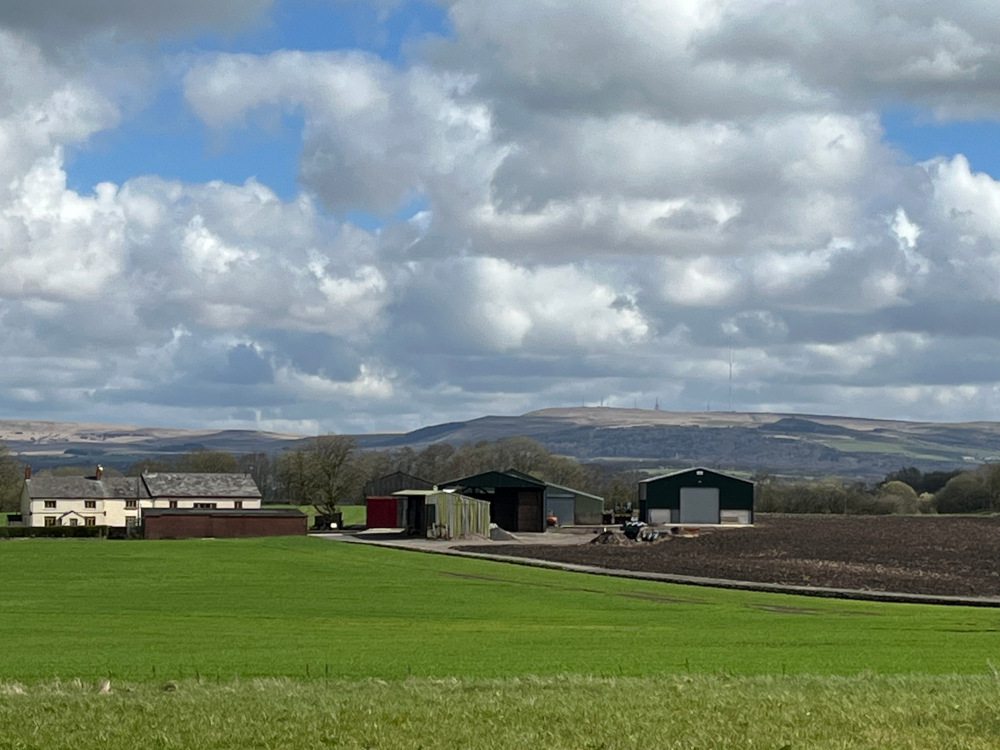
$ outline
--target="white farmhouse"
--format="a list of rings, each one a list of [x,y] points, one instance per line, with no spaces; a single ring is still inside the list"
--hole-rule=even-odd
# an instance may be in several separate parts
[[[105,477],[99,465],[94,475],[85,477],[31,477],[30,470],[26,471],[21,498],[22,524],[30,526],[90,526],[129,527],[140,523],[143,509],[164,508],[216,510],[235,509],[255,510],[260,508],[261,495],[252,478],[244,474],[151,473],[136,477]]]
[[[25,471],[25,479],[21,497],[21,510],[22,522],[29,526],[105,526],[123,527],[138,524],[140,502],[144,499],[139,479],[135,477],[104,477],[100,466],[93,477],[61,477],[47,476],[31,478],[30,469]]]

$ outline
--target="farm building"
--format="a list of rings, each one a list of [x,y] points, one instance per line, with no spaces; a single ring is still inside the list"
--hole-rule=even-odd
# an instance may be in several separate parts
[[[434,490],[434,483],[401,471],[397,471],[365,484],[364,491],[365,496],[388,496],[403,490]]]
[[[403,524],[407,534],[438,539],[450,539],[473,535],[489,538],[490,516],[490,507],[487,501],[466,496],[453,491],[429,490],[404,490],[396,493],[399,501]]]
[[[142,473],[141,480],[148,502],[142,504],[143,509],[150,508],[217,510],[223,509],[244,510],[260,509],[261,494],[250,474],[206,473]]]
[[[639,483],[639,498],[640,520],[651,524],[668,523],[709,524],[728,523],[753,524],[754,486],[752,482],[704,468],[693,468],[644,480]]]
[[[146,539],[161,539],[247,537],[302,535],[307,533],[308,516],[295,509],[203,509],[158,508],[143,510],[143,534]]]
[[[426,491],[435,489],[433,483],[427,481],[400,471],[390,474],[366,484],[365,488],[366,504],[366,528],[403,528],[407,526],[404,513],[406,507],[394,493],[410,490]]]
[[[544,499],[546,486],[544,482],[530,477],[509,472],[491,471],[440,484],[439,489],[453,488],[465,495],[490,502],[490,520],[506,531],[519,532],[543,532],[546,528]]]
[[[137,526],[148,509],[248,510],[260,508],[261,495],[251,477],[245,474],[150,473],[137,477],[106,477],[101,466],[97,466],[94,475],[70,477],[32,477],[30,468],[26,468],[21,500],[22,524],[29,526],[63,526],[90,525],[116,527]]]
[[[547,516],[554,516],[559,526],[574,525],[601,525],[604,508],[604,498],[588,493],[535,478],[523,472],[511,469],[506,473],[541,482],[545,485],[544,505]]]
[[[25,526],[100,526],[119,527],[134,526],[139,523],[139,506],[146,495],[137,478],[121,477],[104,477],[102,468],[98,466],[93,476],[59,477],[52,476],[32,477],[30,467],[25,469],[25,476],[21,496],[21,520]]]

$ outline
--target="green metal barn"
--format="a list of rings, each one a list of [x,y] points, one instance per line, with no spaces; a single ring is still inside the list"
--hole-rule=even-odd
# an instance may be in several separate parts
[[[749,481],[704,468],[693,468],[644,480],[639,483],[639,500],[640,520],[652,524],[717,524],[722,523],[753,524],[754,483]]]
[[[515,469],[509,469],[502,473],[545,484],[544,505],[547,516],[556,516],[558,526],[577,525],[601,525],[604,508],[604,498],[579,490],[545,481]]]

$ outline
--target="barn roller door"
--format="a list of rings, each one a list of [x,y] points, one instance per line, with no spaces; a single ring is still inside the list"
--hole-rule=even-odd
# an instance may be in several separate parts
[[[575,502],[573,498],[549,498],[546,504],[546,513],[552,513],[557,517],[559,526],[572,525],[575,521]]]
[[[680,522],[696,524],[718,524],[720,520],[720,512],[719,489],[712,487],[682,487],[680,491]]]

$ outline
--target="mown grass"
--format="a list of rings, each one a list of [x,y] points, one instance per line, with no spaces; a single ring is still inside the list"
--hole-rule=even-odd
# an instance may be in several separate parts
[[[45,748],[49,750],[160,748],[450,748],[831,748],[946,748],[968,750],[1000,747],[1000,689],[993,676],[883,676],[864,674],[849,677],[692,675],[642,678],[536,677],[492,680],[318,681],[271,679],[209,683],[186,680],[172,685],[169,693],[157,685],[112,683],[112,694],[97,694],[95,686],[77,682],[36,685],[0,684],[0,748]]]
[[[171,541],[19,540],[0,542],[0,633],[7,647],[0,654],[0,680],[41,681],[62,678],[147,680],[268,676],[405,679],[409,677],[499,678],[530,675],[646,676],[724,671],[731,674],[980,673],[1000,660],[1000,611],[988,609],[851,602],[658,584],[385,549],[319,539],[291,538]]]

